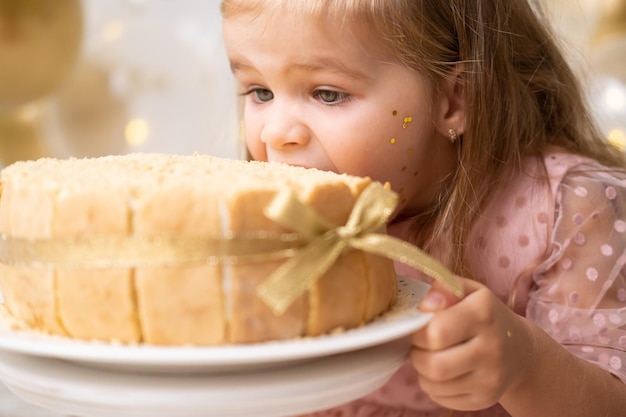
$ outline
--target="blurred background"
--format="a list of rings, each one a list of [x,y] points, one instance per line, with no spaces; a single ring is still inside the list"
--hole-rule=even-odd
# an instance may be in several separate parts
[[[233,158],[244,157],[245,152],[238,139],[236,93],[222,44],[218,0],[0,0],[0,168],[15,161],[43,157],[93,156],[133,152],[204,153]],[[584,83],[603,132],[616,146],[625,149],[626,142],[626,0],[537,0],[542,2],[559,39]],[[0,383],[0,416],[23,417],[52,417],[51,413],[26,403],[11,394]]]
[[[0,168],[20,159],[32,159],[43,156],[77,157],[136,152],[194,153],[198,152],[236,158],[245,156],[243,147],[238,141],[236,93],[222,45],[218,0],[0,0]],[[584,81],[603,131],[618,147],[626,145],[626,0],[541,0],[551,21],[573,64]]]
[[[588,95],[600,127],[611,143],[626,152],[626,0],[541,0],[544,4],[546,12],[572,64],[579,74],[587,90]]]
[[[221,41],[221,25],[217,0],[0,0],[0,167],[17,160],[41,157],[93,156],[143,151],[187,154],[197,152],[226,157],[241,157],[243,150],[237,140],[236,94]]]

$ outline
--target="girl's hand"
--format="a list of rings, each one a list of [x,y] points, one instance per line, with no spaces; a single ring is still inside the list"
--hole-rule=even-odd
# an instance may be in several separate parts
[[[532,337],[524,319],[513,312],[486,287],[474,281],[463,279],[466,296],[458,301],[436,282],[422,303],[422,311],[437,311],[429,324],[413,335],[412,363],[419,374],[420,386],[434,401],[447,408],[459,410],[477,410],[487,408],[499,402],[503,395],[517,386],[524,379],[527,372],[532,372],[531,354],[532,350]]]

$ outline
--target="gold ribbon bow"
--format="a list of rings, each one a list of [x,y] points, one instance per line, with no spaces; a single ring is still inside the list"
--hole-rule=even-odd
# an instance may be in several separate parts
[[[389,219],[397,204],[397,195],[392,191],[386,189],[379,183],[372,183],[360,195],[345,226],[335,227],[308,207],[301,203],[292,192],[279,193],[265,211],[266,216],[279,224],[303,235],[311,241],[271,274],[257,289],[259,295],[275,314],[280,315],[320,277],[323,273],[329,269],[345,249],[352,248],[384,256],[408,265],[445,284],[460,298],[464,293],[459,279],[439,262],[409,243],[380,232]]]
[[[414,246],[381,232],[396,207],[398,195],[374,182],[361,193],[345,226],[336,227],[299,201],[292,192],[279,193],[264,212],[269,218],[295,232],[276,234],[261,232],[252,232],[248,234],[226,234],[218,236],[94,236],[33,239],[16,237],[0,234],[0,261],[9,265],[39,268],[103,268],[149,266],[153,267],[194,263],[229,263],[266,261],[270,259],[288,259],[257,288],[259,295],[277,315],[281,314],[325,272],[329,269],[344,250],[352,248],[384,256],[406,264],[447,285],[460,297],[463,293],[460,281],[440,263]]]

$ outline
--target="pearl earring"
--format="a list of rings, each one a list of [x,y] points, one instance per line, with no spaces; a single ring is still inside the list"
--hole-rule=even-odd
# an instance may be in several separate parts
[[[450,142],[450,143],[454,144],[457,142],[458,138],[458,136],[456,131],[454,128],[450,128],[448,131],[448,138]]]

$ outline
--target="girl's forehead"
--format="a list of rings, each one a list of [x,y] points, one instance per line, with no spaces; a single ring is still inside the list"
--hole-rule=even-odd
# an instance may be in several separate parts
[[[326,0],[223,0],[221,9],[224,19],[239,18],[244,17],[250,19],[261,18],[278,26],[286,17],[306,23],[317,23],[319,27],[327,31],[337,31],[350,30],[355,32],[367,32],[379,35],[384,26],[380,24],[380,17],[385,14],[379,0],[336,0],[332,1]]]
[[[348,41],[373,59],[388,61],[396,61],[390,53],[390,47],[382,41],[380,36],[376,36],[371,27],[362,20],[350,18],[346,15],[312,7],[301,7],[293,6],[294,2],[299,5],[301,1],[310,5],[330,3],[326,1],[314,0],[284,1],[278,0],[252,1],[228,0],[224,3],[243,3],[245,7],[225,10],[224,19],[226,24],[233,21],[246,22],[245,27],[249,30],[247,36],[254,32],[255,36],[261,38],[270,33],[284,32],[281,34],[294,42],[304,42],[300,47],[311,48],[313,40],[325,40],[331,43]],[[333,4],[343,2],[329,2]]]
[[[299,14],[309,17],[318,17],[323,15],[332,16],[352,16],[358,11],[362,12],[372,8],[364,7],[366,3],[370,3],[370,0],[360,0],[355,1],[347,0],[335,1],[319,0],[223,0],[221,6],[222,13],[227,18],[237,14],[246,13],[258,14],[279,11],[291,14]]]

